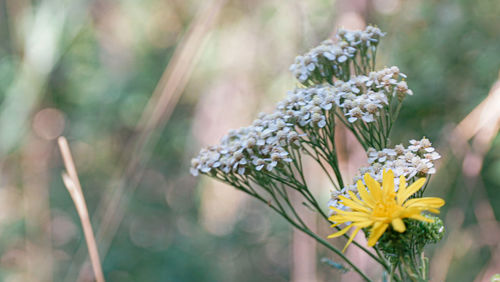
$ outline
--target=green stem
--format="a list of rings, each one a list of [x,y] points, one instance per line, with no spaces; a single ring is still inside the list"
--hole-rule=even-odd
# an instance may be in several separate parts
[[[389,267],[383,260],[380,256],[378,257],[374,255],[374,254],[364,247],[359,244],[358,242],[354,241],[351,243],[353,244],[359,248],[371,257],[383,267],[386,269],[389,269]],[[319,206],[317,202],[315,200],[314,202],[310,202],[316,209],[321,215],[325,221],[326,221],[330,224],[331,223],[328,218],[328,217]],[[347,239],[349,239],[349,235],[344,234],[343,236]],[[340,227],[336,227],[337,231],[338,230],[342,229]]]
[[[354,127],[340,116],[344,114],[342,112],[340,115],[337,111],[335,114],[340,121],[354,134],[356,138],[360,143],[363,147],[365,151],[366,150],[370,147],[366,145],[368,144],[367,143],[364,138],[361,138],[360,133],[358,133]]]
[[[308,229],[303,229],[297,228],[299,229],[305,233],[312,237],[321,244],[329,249],[334,252],[345,261],[352,267],[354,271],[361,275],[362,278],[366,281],[371,281],[371,279],[369,278],[357,267],[340,251],[330,244],[325,240],[314,233]],[[296,227],[298,226],[293,225]]]
[[[241,179],[237,177],[232,180],[226,175],[222,174],[214,176],[218,179],[229,184],[246,193],[256,198],[270,206],[273,210],[281,215],[293,225],[316,239],[319,238],[315,233],[313,237],[311,231],[307,232],[302,229],[308,227],[302,222],[303,228],[297,223],[288,216],[273,192],[268,189],[264,189],[271,195],[278,205],[279,209],[261,196],[250,184],[250,182],[246,179]],[[320,207],[318,203],[305,184],[299,184],[294,188],[302,194],[307,201],[309,203],[315,208],[328,223],[330,223],[327,216]],[[355,241],[352,243],[366,253],[386,269],[389,267],[379,258]],[[289,201],[287,201],[287,204],[299,221],[302,221]],[[250,176],[246,176],[261,186],[266,184]],[[324,240],[320,243],[324,245],[330,249],[334,247]],[[284,199],[288,199],[287,195],[284,195],[280,193],[280,194]],[[344,234],[343,236],[348,239],[350,237]],[[340,252],[339,250],[335,249],[337,254]],[[241,183],[246,184],[242,187]],[[350,261],[345,260],[351,265]],[[326,242],[329,246],[325,245]],[[286,185],[288,184],[284,183],[282,184]]]
[[[387,136],[391,132],[393,124],[397,118],[401,109],[402,105],[402,102],[400,102],[397,107],[395,112],[393,116],[391,113],[390,118],[390,123],[389,127],[387,131]]]
[[[264,198],[257,194],[254,194],[240,185],[239,187],[242,191],[256,198],[262,202],[267,204],[272,209],[279,214],[289,222],[293,226],[301,231],[314,238],[315,240],[335,253],[342,259],[357,273],[366,281],[372,281],[362,271],[339,250],[330,244],[328,242],[311,231],[307,227],[303,227],[299,225],[289,217],[289,216],[282,212],[274,206],[269,204]]]

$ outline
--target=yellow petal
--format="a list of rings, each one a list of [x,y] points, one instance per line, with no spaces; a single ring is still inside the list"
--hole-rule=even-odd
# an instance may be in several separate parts
[[[356,211],[360,210],[361,211],[370,212],[370,210],[362,205],[359,204],[350,199],[347,198],[341,195],[338,198],[342,200],[342,204],[346,205],[345,206],[349,207],[353,210]]]
[[[355,222],[363,222],[367,220],[370,220],[370,215],[368,214],[363,214],[361,215],[357,215],[337,216],[333,216],[329,218],[329,220],[336,223]]]
[[[402,197],[403,194],[405,193],[407,185],[405,177],[402,175],[401,174],[400,179],[399,188],[396,196],[398,205],[402,205],[404,201],[401,201]]]
[[[333,224],[329,227],[333,227],[332,228],[337,226],[341,224],[342,224],[342,222],[338,222],[338,223]]]
[[[382,193],[381,188],[379,183],[375,180],[367,173],[364,175],[365,182],[367,185],[371,195],[375,202],[379,202],[382,201]]]
[[[356,228],[351,235],[343,250],[342,251],[342,252],[346,252],[345,251],[348,246],[353,240],[357,234],[360,230],[362,228]]]
[[[359,220],[366,220],[366,216],[352,216],[334,215],[329,218],[330,221],[336,223],[342,223],[354,221]],[[419,211],[420,213],[420,210]]]
[[[425,210],[435,214],[439,214],[441,212],[437,209],[433,208],[428,208]]]
[[[351,220],[346,218],[347,219],[341,218],[330,218],[328,219],[332,222],[335,222],[336,226],[342,224],[347,222],[351,222]],[[335,227],[335,226],[331,226],[334,227]]]
[[[357,195],[352,192],[353,191],[348,190],[347,192],[351,199],[357,203],[364,206],[367,205],[361,201],[357,196]]]
[[[435,221],[432,219],[430,219],[419,214],[415,214],[408,217],[409,218],[410,218],[418,220],[427,222],[432,223]]]
[[[364,220],[366,221],[361,221],[353,222],[352,224],[353,226],[363,228],[368,227],[372,225],[373,225],[373,220]]]
[[[341,213],[344,212],[344,211],[337,208],[333,206],[329,206],[329,208],[337,213]]]
[[[362,200],[369,206],[373,209],[375,202],[373,198],[366,190],[366,189],[361,180],[358,180],[357,184],[357,188]]]
[[[401,233],[405,232],[406,228],[404,223],[402,219],[400,218],[394,218],[391,223],[394,230],[395,230]]]
[[[339,223],[346,223],[363,222],[369,220],[370,220],[369,216],[365,216],[363,217],[345,217],[337,220],[333,220],[334,222]]]
[[[335,233],[328,236],[328,238],[333,238],[341,236],[345,234],[352,226],[353,225],[350,225],[345,228]]]
[[[393,171],[389,169],[390,170],[384,170],[383,173],[383,183],[382,188],[383,186],[383,191],[384,195],[386,195],[392,192],[394,192],[394,175]]]
[[[442,207],[445,203],[446,202],[442,199],[437,197],[426,197],[422,198],[416,198],[408,200],[403,206],[403,207],[408,208],[414,207],[433,208],[438,208]]]
[[[398,196],[397,201],[398,203],[402,203],[407,200],[410,196],[417,192],[420,188],[421,189],[424,184],[426,180],[426,178],[420,178],[412,184],[407,188],[405,189],[406,190],[399,195]]]
[[[382,235],[384,233],[388,226],[388,224],[384,223],[377,222],[373,227],[370,232],[370,235],[368,239],[368,246],[373,247],[378,240]]]

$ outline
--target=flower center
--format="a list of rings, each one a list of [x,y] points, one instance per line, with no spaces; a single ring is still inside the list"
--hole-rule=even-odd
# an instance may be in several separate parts
[[[377,203],[375,207],[372,212],[372,217],[377,218],[380,220],[386,221],[390,221],[393,217],[397,217],[397,216],[402,208],[402,207],[398,205],[395,199],[395,193],[387,193],[389,194],[383,196],[382,201]]]

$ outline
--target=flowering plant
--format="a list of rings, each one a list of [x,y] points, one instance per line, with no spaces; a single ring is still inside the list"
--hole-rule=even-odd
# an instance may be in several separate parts
[[[345,249],[351,243],[366,253],[384,269],[384,277],[392,281],[427,281],[427,266],[423,251],[425,245],[441,240],[444,228],[441,219],[423,212],[437,213],[444,203],[443,199],[422,197],[430,176],[435,173],[434,163],[440,156],[427,138],[409,141],[409,146],[398,145],[390,147],[389,135],[405,98],[413,94],[405,80],[406,76],[395,66],[375,71],[378,43],[385,34],[375,27],[369,26],[363,31],[338,30],[336,41],[327,40],[303,55],[297,57],[290,69],[299,82],[297,87],[278,103],[273,113],[261,113],[251,126],[230,131],[217,145],[202,149],[197,157],[192,159],[191,170],[192,175],[204,174],[226,183],[265,203],[296,228],[304,232],[335,253],[354,271],[367,281],[372,280],[338,249],[308,227],[297,211],[289,196],[289,191],[294,190],[302,197],[303,203],[318,213],[329,224],[339,229],[328,238],[344,236],[348,239]],[[343,126],[350,130],[366,151],[369,165],[360,169],[352,184],[346,183],[340,170],[335,138],[337,126]],[[328,204],[329,212],[320,205],[306,182],[303,157],[309,157],[317,162],[331,182],[332,188],[331,198]],[[374,252],[353,240],[360,230],[368,237],[368,246],[373,248]],[[351,229],[355,229],[349,237],[346,233]]]

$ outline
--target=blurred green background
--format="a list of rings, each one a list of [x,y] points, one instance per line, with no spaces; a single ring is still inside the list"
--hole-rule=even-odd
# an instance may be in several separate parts
[[[355,275],[341,273],[321,263],[321,257],[336,258],[291,229],[286,223],[263,205],[227,187],[202,177],[189,176],[189,161],[201,147],[216,143],[227,130],[249,124],[259,111],[269,111],[296,83],[288,69],[294,58],[333,34],[336,27],[360,28],[369,23],[378,25],[387,35],[380,44],[379,67],[397,65],[408,77],[408,83],[415,95],[407,99],[392,136],[395,144],[427,135],[444,157],[427,193],[443,197],[448,201],[441,214],[448,229],[444,240],[428,249],[433,281],[486,281],[500,269],[500,140],[497,136],[500,117],[500,3],[495,0],[465,1],[345,0],[341,1],[149,0],[138,1],[84,0],[0,0],[0,281],[91,281],[93,276],[77,211],[61,179],[63,167],[56,142],[57,135],[68,137],[96,233],[105,276],[108,281],[323,281],[357,280]],[[381,273],[355,251],[347,253],[375,277]],[[322,202],[327,203],[329,187],[325,184],[314,189]],[[324,237],[329,233],[328,227],[318,221],[317,231]]]

